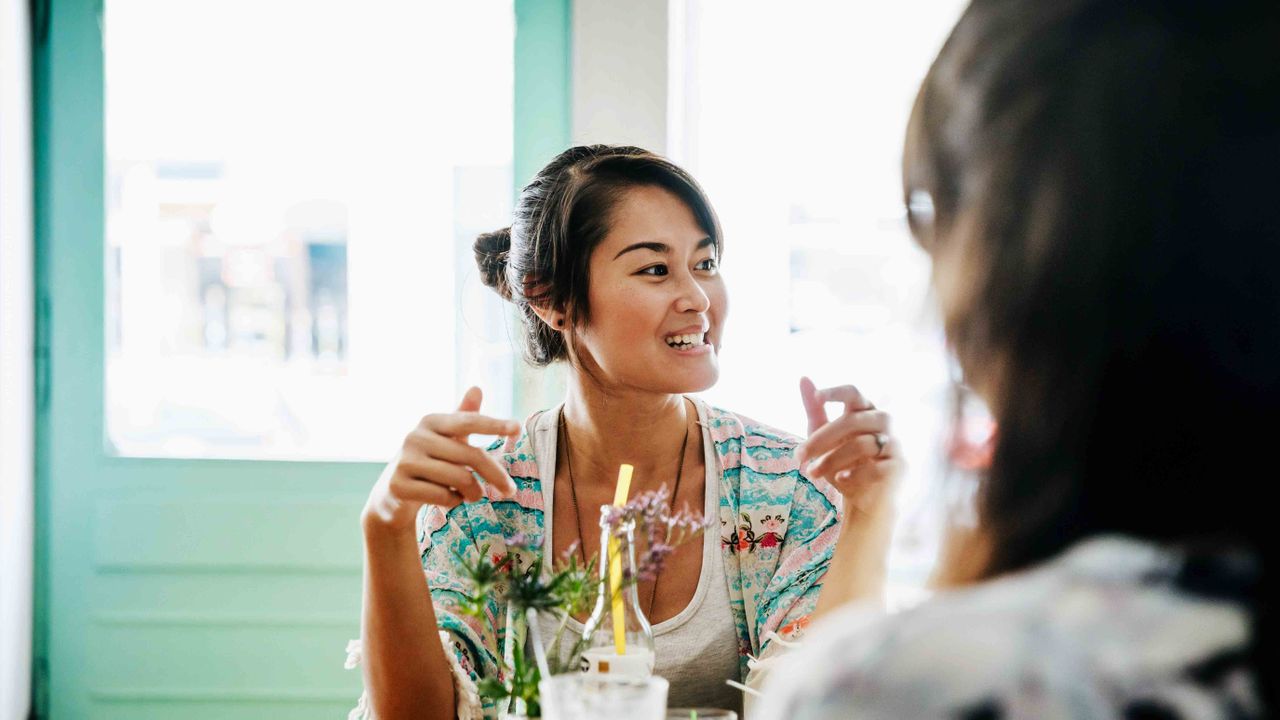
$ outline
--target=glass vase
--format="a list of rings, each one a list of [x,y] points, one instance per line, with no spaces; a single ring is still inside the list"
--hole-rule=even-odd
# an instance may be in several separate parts
[[[635,579],[637,567],[634,544],[634,523],[624,521],[613,529],[602,524],[600,540],[600,570],[599,591],[595,607],[583,630],[585,648],[580,668],[590,674],[604,674],[625,677],[647,677],[652,674],[655,661],[653,632],[648,620],[640,609]]]

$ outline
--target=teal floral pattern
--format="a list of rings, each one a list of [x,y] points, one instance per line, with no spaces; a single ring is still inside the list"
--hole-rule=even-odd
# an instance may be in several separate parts
[[[782,515],[766,515],[760,520],[761,532],[757,534],[751,516],[747,513],[742,513],[741,523],[721,539],[722,549],[729,553],[745,552],[754,553],[758,548],[761,552],[779,547],[782,539],[782,527],[787,519]]]

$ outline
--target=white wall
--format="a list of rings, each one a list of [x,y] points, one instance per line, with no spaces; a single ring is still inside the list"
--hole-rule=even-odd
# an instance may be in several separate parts
[[[26,0],[0,0],[0,720],[26,720],[28,712],[31,664],[30,659],[32,623],[33,458],[33,276],[30,57]]]
[[[669,3],[679,0],[573,0],[572,137],[575,144],[601,143],[637,145],[661,154],[668,153],[668,51]]]

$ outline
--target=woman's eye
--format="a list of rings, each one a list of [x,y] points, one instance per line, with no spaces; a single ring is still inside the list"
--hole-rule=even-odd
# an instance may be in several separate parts
[[[710,271],[715,272],[718,268],[718,264],[715,258],[706,258],[695,266],[696,270]]]
[[[663,264],[659,264],[645,268],[639,271],[640,274],[646,274],[654,276],[665,276],[668,274],[668,270],[667,266]]]

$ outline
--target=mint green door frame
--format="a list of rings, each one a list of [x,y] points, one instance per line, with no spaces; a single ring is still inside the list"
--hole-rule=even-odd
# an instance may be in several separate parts
[[[38,343],[37,432],[37,579],[35,705],[39,718],[341,718],[356,698],[359,676],[342,670],[344,641],[358,634],[361,541],[356,517],[378,468],[375,464],[142,459],[114,456],[106,447],[104,404],[104,173],[102,0],[47,0],[37,3],[34,51]],[[520,185],[569,141],[570,0],[515,0],[515,182]]]

